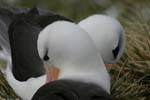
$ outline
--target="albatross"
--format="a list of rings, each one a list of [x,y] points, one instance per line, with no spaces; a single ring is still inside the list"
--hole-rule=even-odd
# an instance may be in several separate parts
[[[38,52],[40,57],[44,62],[45,64],[49,63],[56,67],[60,70],[58,77],[58,80],[51,82],[48,83],[40,88],[35,94],[32,99],[33,100],[94,100],[92,99],[99,100],[110,100],[110,78],[103,61],[100,54],[97,53],[97,50],[95,45],[93,41],[87,33],[78,25],[70,22],[64,21],[58,21],[51,24],[49,25],[40,32],[38,39]],[[44,58],[46,57],[47,59]]]
[[[84,29],[89,35],[94,42],[98,51],[105,63],[106,64],[113,63],[117,62],[120,58],[124,50],[125,46],[125,37],[124,30],[121,24],[115,19],[108,16],[102,15],[93,15],[81,21],[78,25]],[[87,75],[85,75],[83,79],[80,79],[80,74],[79,74],[73,79],[70,77],[62,79],[52,82],[50,82],[43,86],[39,89],[38,90],[33,97],[32,100],[50,100],[48,99],[55,100],[111,100],[110,95],[109,96],[110,91],[104,88],[102,84],[96,85],[95,82],[97,81],[89,82],[87,82],[86,78],[88,77],[89,79],[88,81],[90,81],[92,78]],[[42,45],[45,44],[45,46],[43,46],[47,49],[45,50],[47,55],[51,56],[48,50],[53,48],[49,45],[52,44],[46,40],[45,41]],[[42,34],[52,34],[51,32],[47,31],[46,31]],[[107,80],[101,79],[101,81],[105,81],[107,83],[106,84],[110,82]],[[104,75],[104,73],[99,73],[99,76]],[[42,46],[39,46],[39,49],[43,49]],[[53,60],[48,60],[48,62],[53,62]],[[88,58],[84,58],[85,60],[90,58],[86,56]],[[78,63],[76,67],[79,66],[81,67]],[[98,78],[99,80],[99,77],[95,77],[95,79]],[[88,68],[88,66],[87,66],[83,68]],[[77,55],[81,58],[82,56]],[[62,64],[58,64],[58,66],[61,65]],[[82,73],[87,73],[83,71]],[[55,65],[56,64],[57,62],[53,64]],[[75,72],[79,72],[77,71],[75,70]],[[64,74],[66,74],[65,72],[64,70]],[[75,75],[70,74],[73,76]],[[108,84],[106,87],[109,86]],[[41,37],[44,38],[44,36]],[[39,42],[41,42],[40,39]]]

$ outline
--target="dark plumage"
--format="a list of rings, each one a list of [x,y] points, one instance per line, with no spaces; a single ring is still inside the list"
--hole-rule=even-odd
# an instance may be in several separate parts
[[[22,81],[24,81],[32,77],[38,77],[44,74],[45,74],[44,66],[42,60],[39,58],[37,49],[37,43],[38,35],[41,30],[41,28],[37,25],[33,25],[31,20],[31,23],[30,23],[27,21],[23,19],[18,19],[18,20],[13,22],[10,27],[9,32],[9,36],[11,49],[12,59],[13,68],[12,70],[13,74],[17,80]]]
[[[117,47],[113,50],[112,51],[114,58],[116,59],[118,55],[120,48],[118,44]]]
[[[17,14],[14,19],[12,23],[9,28],[9,35],[12,58],[12,61],[13,67],[12,71],[16,79],[20,81],[25,81],[30,78],[33,77],[38,77],[45,74],[45,70],[43,65],[43,61],[40,58],[38,54],[37,47],[37,42],[38,36],[41,30],[45,28],[48,25],[56,21],[61,20],[65,20],[70,21],[70,20],[62,16],[51,13],[52,12],[47,13],[47,12],[42,15],[40,15],[40,13],[38,9],[37,8],[33,8],[27,13],[25,13]]]
[[[40,88],[35,94],[32,99],[33,100],[111,100],[110,95],[106,92],[100,87],[96,85],[88,83],[84,83],[76,81],[68,80],[59,80],[55,81],[48,83]]]

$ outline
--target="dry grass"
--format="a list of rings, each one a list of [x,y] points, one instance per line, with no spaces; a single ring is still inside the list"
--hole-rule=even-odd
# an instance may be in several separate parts
[[[120,18],[126,30],[126,49],[124,54],[122,58],[113,68],[110,72],[112,76],[112,95],[118,100],[150,100],[150,21],[146,20],[142,13],[141,14],[140,10],[139,8],[139,13],[134,13],[135,16],[130,19],[125,17],[122,17]]]
[[[10,86],[9,86],[2,73],[0,71],[0,100],[16,100],[18,98],[15,93]]]

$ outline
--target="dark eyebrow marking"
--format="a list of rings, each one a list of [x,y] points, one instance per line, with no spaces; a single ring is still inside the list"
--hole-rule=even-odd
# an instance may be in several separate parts
[[[46,51],[45,56],[42,58],[46,61],[50,60],[49,59],[48,55],[48,51]]]
[[[114,58],[117,58],[120,48],[119,43],[118,46],[112,51]]]
[[[117,47],[113,50],[112,51],[114,58],[117,58],[118,54],[119,53],[121,48],[122,48],[123,42],[123,36],[124,35],[120,34],[118,43]]]

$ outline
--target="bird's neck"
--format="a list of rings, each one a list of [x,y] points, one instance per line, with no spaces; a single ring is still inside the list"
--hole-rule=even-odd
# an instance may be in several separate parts
[[[106,69],[106,68],[102,62],[98,64],[100,65],[98,67],[96,64],[92,66],[93,65],[88,64],[90,65],[87,64],[86,66],[80,66],[78,67],[74,65],[64,65],[66,66],[61,68],[63,69],[60,69],[59,78],[59,79],[63,79],[74,80],[83,82],[88,83],[93,83],[101,87],[106,91],[109,93],[110,93],[110,77]]]
[[[12,66],[12,72],[17,81],[25,81],[29,79],[30,78],[35,78],[45,74],[45,70],[43,65],[43,61],[40,58],[38,54],[37,47],[37,41],[39,33],[41,29],[40,28],[33,25],[31,25],[27,23],[23,20],[16,22],[15,22],[10,26],[9,33],[9,37],[11,50]],[[17,26],[15,28],[15,25],[19,25]],[[29,32],[32,30],[34,32]],[[25,28],[27,29],[24,29]]]

